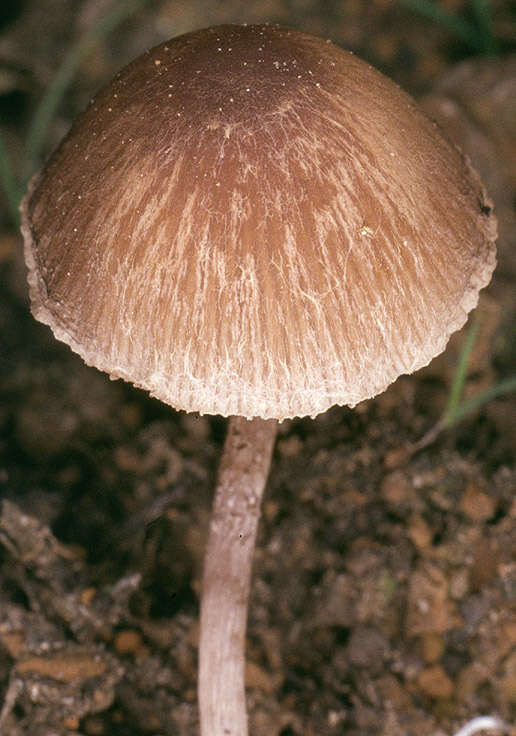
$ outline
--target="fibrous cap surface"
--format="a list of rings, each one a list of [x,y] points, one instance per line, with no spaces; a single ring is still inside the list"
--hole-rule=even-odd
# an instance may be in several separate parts
[[[31,186],[21,208],[33,312],[88,363],[142,387],[174,407],[188,411],[280,419],[323,412],[333,404],[353,405],[382,391],[401,374],[417,370],[444,349],[450,334],[462,326],[495,268],[495,221],[482,184],[463,156],[400,88],[355,56],[319,38],[278,26],[218,26],[182,36],[156,47],[129,65],[95,98]]]

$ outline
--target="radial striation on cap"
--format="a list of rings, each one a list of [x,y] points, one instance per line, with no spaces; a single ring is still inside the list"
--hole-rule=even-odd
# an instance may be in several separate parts
[[[353,405],[382,391],[401,374],[415,371],[443,350],[451,333],[462,326],[494,270],[496,224],[486,192],[467,160],[399,87],[350,53],[311,35],[276,26],[219,26],[184,35],[150,50],[127,67],[94,99],[34,181],[21,207],[33,313],[88,363],[142,387],[173,407],[187,411],[279,419],[317,414],[336,404]]]

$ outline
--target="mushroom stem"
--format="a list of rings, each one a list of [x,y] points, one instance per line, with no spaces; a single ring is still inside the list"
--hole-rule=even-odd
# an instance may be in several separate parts
[[[231,416],[220,466],[205,557],[201,604],[199,658],[199,684],[198,691],[201,726],[201,736],[244,736],[248,733],[245,694],[245,637],[252,562],[262,497],[268,474],[277,427],[277,420],[247,419]]]

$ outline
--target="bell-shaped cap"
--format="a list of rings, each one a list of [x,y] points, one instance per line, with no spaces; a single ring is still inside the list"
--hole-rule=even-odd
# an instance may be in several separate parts
[[[422,367],[444,348],[451,333],[462,326],[495,268],[495,221],[483,185],[462,154],[396,85],[352,54],[311,35],[273,25],[214,27],[178,37],[149,51],[127,66],[91,103],[34,181],[21,207],[33,313],[90,364],[144,388],[169,405],[188,411],[280,419],[321,413],[334,404],[353,405],[384,390],[398,376]]]

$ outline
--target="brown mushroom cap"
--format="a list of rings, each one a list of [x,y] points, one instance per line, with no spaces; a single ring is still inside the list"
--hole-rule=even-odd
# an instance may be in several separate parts
[[[179,37],[149,51],[130,64],[94,99],[31,186],[21,208],[33,312],[88,363],[146,389],[167,404],[189,411],[281,419],[320,413],[334,404],[353,405],[382,391],[401,374],[418,370],[444,349],[450,334],[462,326],[495,266],[495,222],[486,192],[465,158],[399,87],[350,53],[311,35],[271,25],[213,27]]]

